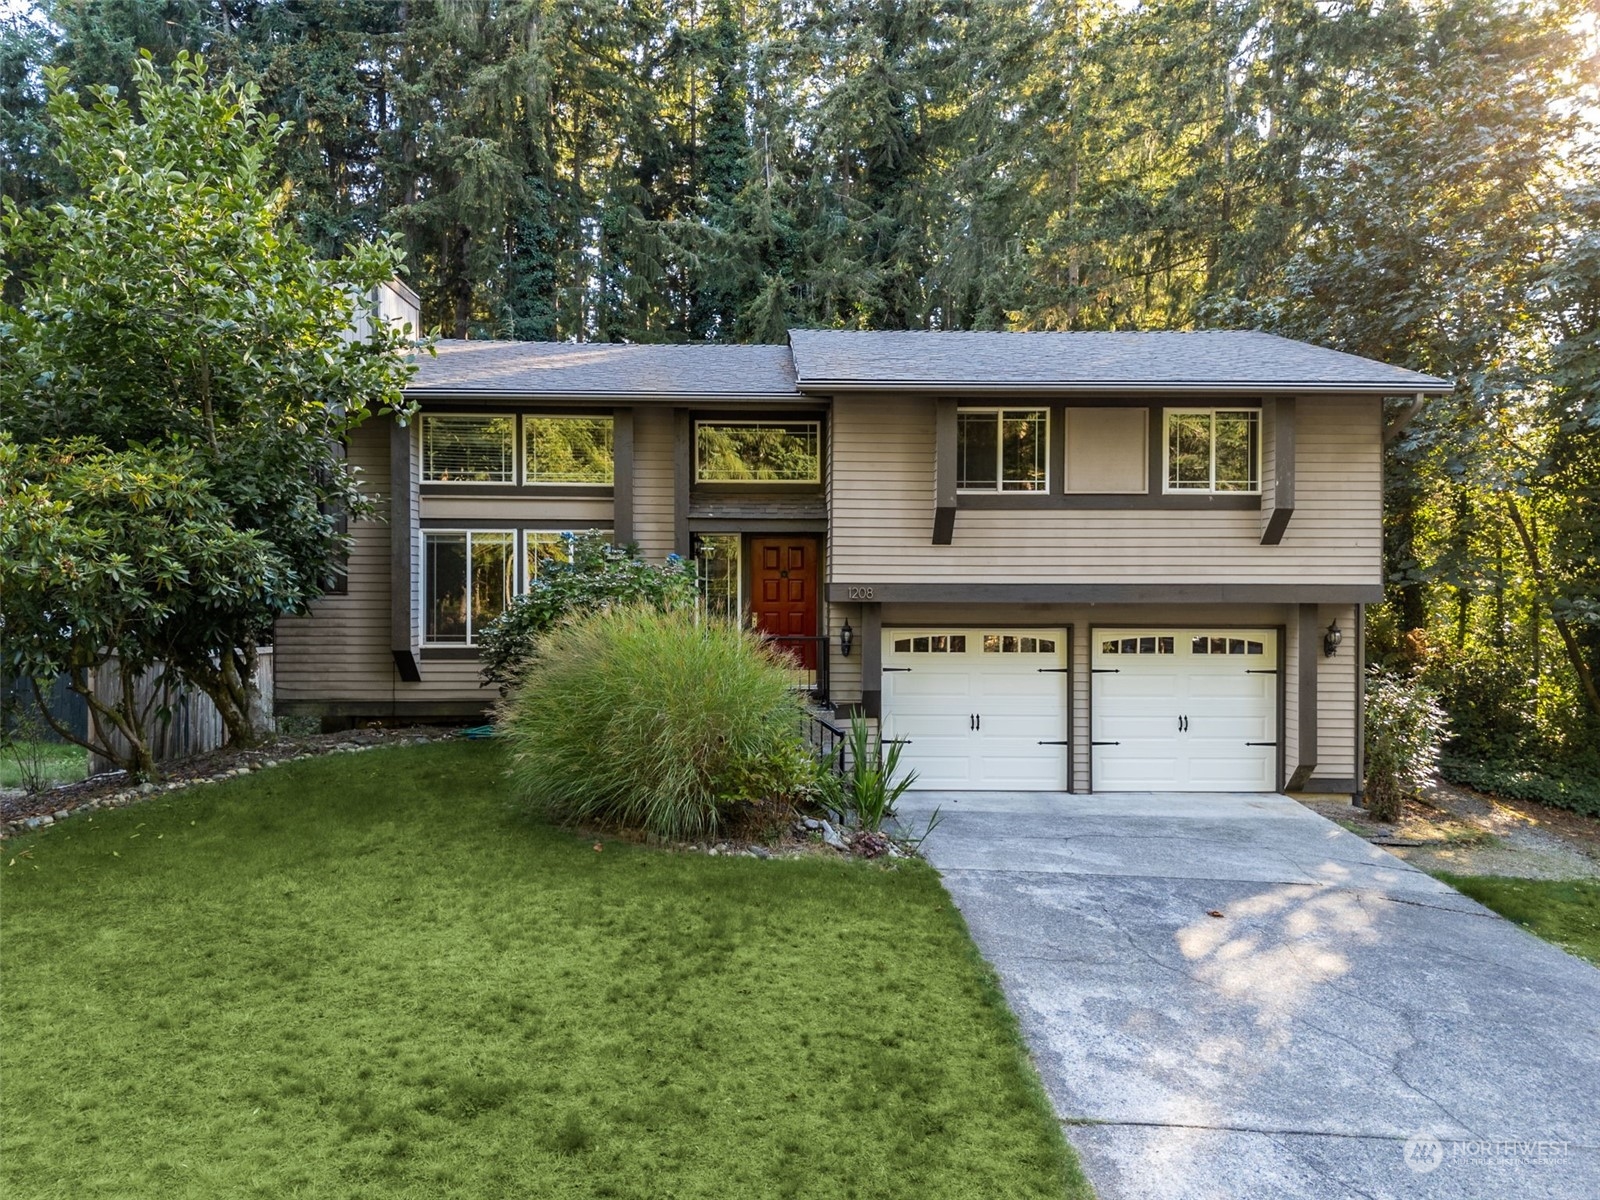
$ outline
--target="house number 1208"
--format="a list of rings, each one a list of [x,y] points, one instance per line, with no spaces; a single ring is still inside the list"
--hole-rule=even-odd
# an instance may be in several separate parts
[[[847,594],[849,600],[870,600],[874,598],[874,589],[871,587],[865,587],[849,586]]]

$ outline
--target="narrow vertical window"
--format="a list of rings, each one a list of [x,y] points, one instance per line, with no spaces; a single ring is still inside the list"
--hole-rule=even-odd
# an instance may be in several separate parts
[[[466,643],[468,639],[467,607],[468,557],[468,535],[464,533],[425,534],[426,596],[426,641],[437,643]]]
[[[736,624],[742,621],[741,592],[741,537],[736,534],[699,535],[695,541],[695,553],[699,566],[700,591],[705,613],[710,618]]]
[[[471,536],[471,620],[468,640],[475,641],[478,633],[509,607],[515,588],[515,534],[510,532],[476,533]]]

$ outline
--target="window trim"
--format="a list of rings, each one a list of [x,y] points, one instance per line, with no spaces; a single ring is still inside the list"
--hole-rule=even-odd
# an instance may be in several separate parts
[[[518,447],[517,460],[517,487],[522,488],[551,489],[581,489],[585,491],[610,491],[615,488],[616,476],[615,435],[616,421],[614,412],[607,411],[590,414],[566,412],[520,412],[516,414],[516,427]],[[528,425],[529,420],[571,420],[604,421],[610,426],[612,458],[610,479],[602,482],[578,481],[535,480],[528,477],[529,442]]]
[[[1233,405],[1163,407],[1161,427],[1161,494],[1165,496],[1230,497],[1262,496],[1263,431],[1264,427],[1263,405]],[[1255,442],[1252,472],[1255,477],[1253,488],[1217,489],[1216,484],[1216,417],[1217,413],[1253,413],[1255,417]],[[1209,488],[1173,487],[1171,477],[1171,421],[1173,417],[1204,415],[1211,417]]]
[[[478,644],[474,636],[472,594],[472,548],[474,538],[487,535],[500,536],[511,534],[512,597],[520,595],[524,589],[519,553],[523,542],[521,528],[452,527],[419,528],[419,577],[418,586],[420,647],[429,649],[450,648],[476,648]],[[429,641],[428,616],[430,597],[428,570],[428,538],[440,535],[463,535],[466,539],[466,569],[467,591],[465,598],[465,640]]]
[[[528,569],[528,554],[533,535],[544,534],[559,537],[565,534],[578,535],[597,527],[557,528],[540,525],[427,525],[418,530],[420,575],[417,591],[419,602],[418,628],[421,636],[420,648],[431,651],[446,649],[478,649],[472,622],[470,594],[468,600],[466,641],[428,641],[428,619],[429,596],[427,569],[427,538],[437,535],[465,535],[468,540],[467,563],[469,586],[471,578],[471,543],[475,536],[511,534],[512,538],[512,595],[514,599],[527,593],[533,578]],[[614,535],[614,529],[597,528],[598,532]]]
[[[697,419],[693,421],[691,454],[692,458],[691,484],[695,487],[747,489],[752,488],[819,487],[823,482],[823,459],[824,447],[822,421],[820,417],[803,417],[799,418],[763,418]],[[816,439],[815,472],[813,477],[805,479],[705,479],[702,474],[699,432],[704,426],[749,428],[758,427],[782,427],[807,425],[814,430]]]
[[[463,411],[417,413],[418,427],[418,468],[417,481],[420,486],[441,486],[470,488],[474,489],[520,487],[524,470],[522,447],[522,422],[520,413]],[[488,420],[510,420],[512,425],[511,464],[511,478],[491,480],[451,480],[431,478],[428,472],[428,455],[426,422],[442,418],[474,418]]]
[[[958,403],[956,411],[957,496],[1047,497],[1053,495],[1054,405],[1036,406],[1008,406],[962,405]],[[993,414],[998,427],[1003,421],[1006,413],[1025,414],[1044,413],[1045,444],[1043,457],[1045,471],[1041,486],[1036,488],[1006,488],[1002,472],[1004,449],[1003,438],[997,434],[996,445],[996,486],[992,488],[982,487],[961,487],[959,481],[960,443],[961,418],[963,414]]]
[[[708,597],[705,592],[706,577],[704,573],[705,561],[699,550],[704,538],[726,538],[734,543],[737,555],[733,574],[734,590],[735,624],[743,625],[746,621],[747,606],[745,532],[698,532],[691,535],[692,556],[696,562],[697,582],[697,611],[703,617],[709,617]]]

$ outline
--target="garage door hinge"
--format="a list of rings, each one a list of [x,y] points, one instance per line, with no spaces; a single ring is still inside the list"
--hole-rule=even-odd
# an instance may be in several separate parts
[[[1070,668],[1037,668],[1038,673],[1070,673]]]
[[[1275,746],[1279,743],[1275,741],[1262,741],[1258,742],[1247,742],[1246,746]]]
[[[1091,746],[1102,746],[1109,745],[1116,746],[1120,745],[1120,741],[1091,741]]]
[[[1120,669],[1114,668],[1091,668],[1091,673],[1120,673]]]

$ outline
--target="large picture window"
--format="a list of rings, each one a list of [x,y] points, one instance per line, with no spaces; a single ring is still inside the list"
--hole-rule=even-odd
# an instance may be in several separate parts
[[[1166,416],[1165,465],[1167,492],[1228,493],[1256,493],[1260,491],[1260,413],[1257,409],[1167,410]]]
[[[511,416],[425,415],[421,416],[422,478],[424,482],[473,483],[515,483],[516,419]]]
[[[571,560],[572,531],[528,530],[475,530],[425,531],[423,535],[424,588],[424,642],[432,645],[476,645],[482,630],[509,606],[514,596],[525,590],[551,563]],[[522,550],[520,576],[517,539]],[[607,541],[613,540],[610,531],[601,531]]]
[[[962,408],[957,411],[957,490],[1001,492],[1043,492],[1048,490],[1049,413],[1043,409]]]
[[[820,421],[748,422],[698,422],[696,430],[696,481],[706,483],[821,483]]]
[[[613,424],[612,417],[528,417],[523,420],[524,454],[524,481],[529,484],[612,484],[614,477]]]

